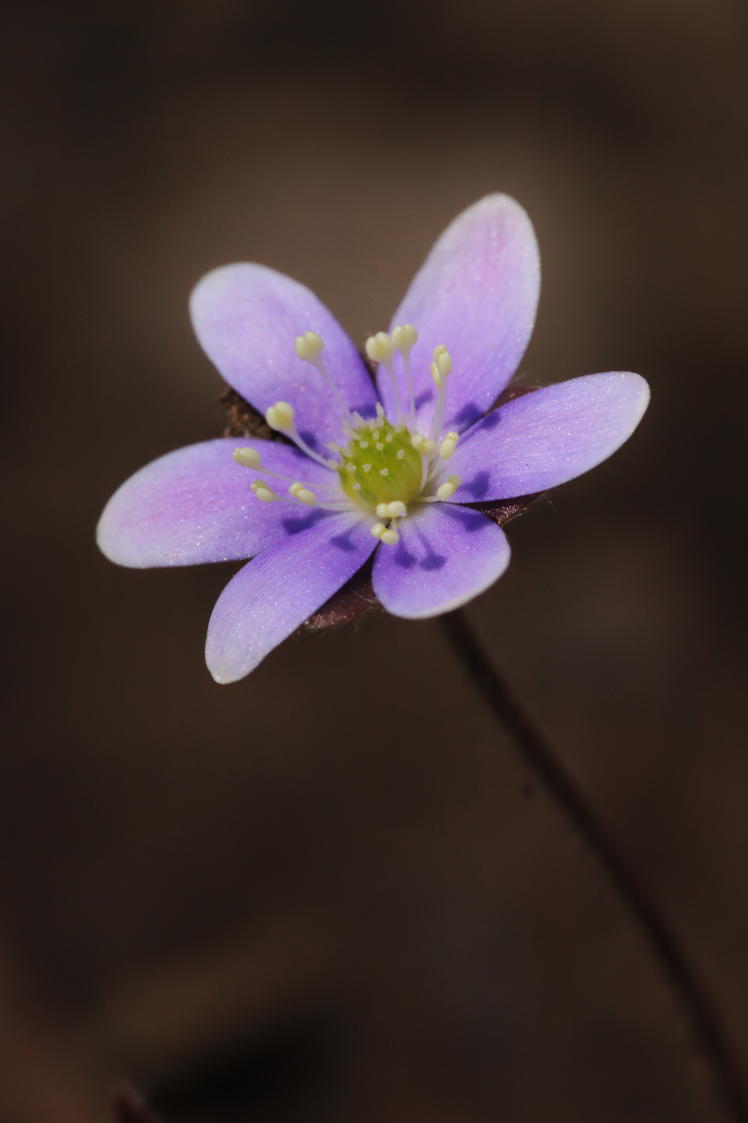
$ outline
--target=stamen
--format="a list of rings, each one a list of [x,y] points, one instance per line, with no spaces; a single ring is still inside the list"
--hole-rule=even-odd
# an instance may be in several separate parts
[[[317,506],[318,503],[316,494],[299,482],[294,482],[288,489],[289,494],[307,506]]]
[[[454,431],[449,431],[445,436],[440,445],[438,454],[441,460],[447,460],[451,458],[455,450],[460,435]]]
[[[461,478],[457,475],[451,475],[446,482],[442,483],[437,489],[436,494],[436,498],[441,501],[447,501],[452,497],[461,483]]]
[[[396,520],[388,528],[381,522],[374,523],[370,529],[370,531],[373,536],[380,539],[381,542],[386,545],[395,545],[399,540],[399,534],[394,528]]]
[[[399,382],[395,374],[392,362],[392,358],[395,348],[392,338],[385,332],[378,332],[366,340],[365,348],[367,355],[371,361],[376,362],[384,366],[387,372],[392,390],[393,404],[398,420],[403,417],[403,407],[401,389]]]
[[[380,537],[383,544],[391,546],[395,545],[399,540],[399,535],[396,529],[397,520],[393,520],[388,527]]]
[[[296,338],[295,343],[296,352],[299,358],[305,361],[314,362],[319,356],[324,348],[324,342],[321,336],[314,331],[308,330]]]
[[[232,456],[236,463],[242,466],[256,470],[261,467],[261,458],[259,452],[250,447],[237,448],[233,450]]]
[[[320,335],[313,331],[306,331],[295,339],[296,354],[299,358],[310,363],[317,370],[334,399],[344,421],[350,424],[354,420],[321,356],[324,346],[324,341]]]
[[[251,485],[253,492],[260,501],[265,502],[271,502],[279,499],[279,497],[274,491],[261,481],[254,481]]]
[[[391,337],[394,344],[402,356],[406,380],[409,414],[413,421],[415,420],[415,399],[410,358],[411,351],[418,339],[418,334],[414,326],[410,324],[395,327]]]
[[[265,411],[265,419],[270,428],[288,435],[306,455],[327,468],[337,468],[337,462],[319,456],[300,435],[296,427],[294,409],[290,404],[284,401],[279,401]]]
[[[433,380],[437,388],[437,395],[431,427],[430,438],[436,442],[443,425],[446,400],[446,385],[447,379],[452,369],[452,359],[450,353],[444,345],[438,345],[434,350],[430,369]]]
[[[295,413],[293,407],[288,403],[283,401],[279,401],[265,411],[265,419],[270,428],[276,431],[282,432],[290,434],[295,430]]]
[[[373,362],[384,363],[390,362],[394,349],[393,341],[386,332],[381,331],[367,338],[365,346],[367,355]]]
[[[407,516],[407,507],[402,501],[398,501],[386,502],[378,504],[376,508],[376,514],[381,518],[401,518]]]
[[[436,442],[420,433],[415,433],[411,438],[411,443],[416,450],[424,456],[429,457],[433,456],[436,450]]]

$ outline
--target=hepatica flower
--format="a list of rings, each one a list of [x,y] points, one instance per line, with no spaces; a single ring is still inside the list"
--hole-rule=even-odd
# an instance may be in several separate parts
[[[630,436],[648,404],[648,386],[639,375],[622,371],[592,374],[526,393],[492,409],[519,364],[533,327],[539,290],[539,258],[532,226],[522,207],[504,195],[492,195],[463,212],[440,237],[404,297],[389,328],[366,340],[366,355],[377,371],[376,384],[363,358],[333,316],[308,289],[280,273],[256,264],[235,264],[216,269],[201,280],[191,296],[191,315],[199,342],[228,383],[259,411],[282,439],[215,439],[177,450],[144,467],[121,486],[106,506],[98,527],[98,545],[111,560],[132,567],[171,566],[251,558],[222,591],[209,621],[206,664],[218,683],[241,679],[346,583],[372,557],[372,588],[386,610],[403,618],[426,618],[455,609],[490,587],[505,570],[511,553],[503,530],[474,505],[538,493],[576,477],[604,460]]]

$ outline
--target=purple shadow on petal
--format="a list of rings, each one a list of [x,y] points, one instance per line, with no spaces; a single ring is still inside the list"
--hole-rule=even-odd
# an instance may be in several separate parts
[[[484,411],[474,402],[470,402],[463,405],[457,413],[450,419],[448,418],[445,424],[445,428],[449,428],[450,424],[456,427],[458,431],[462,431],[477,421],[482,416]]]
[[[437,503],[419,507],[399,525],[400,540],[395,547],[382,547],[375,556],[373,571],[373,589],[387,611],[406,618],[423,618],[451,611],[488,588],[503,572],[509,560],[509,546],[503,531],[485,516],[473,510]]]
[[[206,645],[206,660],[213,677],[220,683],[233,682],[243,677],[256,667],[268,653],[301,625],[363,565],[378,545],[369,530],[370,522],[356,513],[326,515],[301,531],[287,535],[285,539],[262,553],[237,573],[219,597],[210,620]]]
[[[643,378],[630,372],[608,372],[584,376],[547,387],[513,399],[489,414],[463,436],[450,462],[450,471],[461,477],[462,483],[455,494],[454,502],[461,503],[507,498],[541,492],[572,479],[601,463],[625,442],[639,423],[649,401],[649,389]]]
[[[293,512],[284,516],[279,520],[284,531],[289,535],[294,535],[302,532],[314,526],[326,517],[327,513],[322,508],[312,508],[306,511]]]
[[[425,405],[434,401],[435,396],[435,392],[433,388],[426,389],[415,395],[414,402],[416,410],[418,411]]]
[[[373,611],[384,611],[383,606],[374,592],[371,577],[371,565],[367,563],[336,593],[304,623],[303,627],[313,632],[345,625]],[[542,496],[530,495],[508,500],[490,502],[480,505],[477,510],[501,527],[526,513],[530,506]],[[456,508],[462,510],[472,508]]]

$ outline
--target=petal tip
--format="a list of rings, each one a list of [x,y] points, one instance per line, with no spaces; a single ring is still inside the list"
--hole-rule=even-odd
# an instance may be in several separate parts
[[[114,564],[128,568],[145,568],[142,563],[139,563],[128,549],[128,541],[125,535],[118,532],[117,523],[113,507],[113,503],[117,493],[114,494],[103,510],[96,527],[95,536],[96,545],[105,558]]]
[[[210,631],[211,627],[209,623],[209,630],[205,648],[205,661],[207,669],[215,683],[219,685],[228,685],[241,680],[253,670],[253,666],[248,667],[232,665],[231,659],[227,659],[225,653],[218,650],[213,650]]]

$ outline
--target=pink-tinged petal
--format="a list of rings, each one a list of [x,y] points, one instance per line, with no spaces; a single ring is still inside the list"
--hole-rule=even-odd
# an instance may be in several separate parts
[[[350,339],[332,315],[309,289],[280,273],[260,265],[241,263],[218,268],[205,276],[194,289],[190,303],[193,326],[203,348],[225,379],[248,401],[263,413],[278,400],[289,402],[295,409],[297,426],[302,436],[322,455],[328,442],[342,439],[341,411],[326,383],[312,365],[296,357],[295,338],[308,330],[316,331],[324,340],[323,360],[347,407],[372,415],[376,398],[370,377]]]
[[[176,566],[247,558],[284,536],[283,519],[290,511],[287,503],[261,503],[251,490],[251,481],[263,475],[239,466],[232,458],[233,448],[252,446],[261,454],[265,467],[295,477],[321,492],[336,486],[335,475],[284,443],[242,438],[222,438],[182,448],[153,461],[129,478],[113,495],[102,513],[97,530],[98,546],[111,561],[130,567]]]
[[[464,435],[448,465],[448,473],[460,476],[463,482],[455,494],[455,503],[508,498],[539,492],[563,483],[596,466],[620,447],[636,428],[649,402],[649,388],[642,376],[627,372],[609,372],[584,376],[547,387],[514,399],[489,414]]]
[[[506,570],[510,555],[509,544],[503,531],[480,512],[450,504],[424,504],[398,526],[400,541],[394,546],[382,546],[375,559],[373,571],[373,587],[386,610],[398,616],[409,618],[424,618],[444,613],[457,608],[488,588]]]
[[[370,523],[355,513],[325,515],[318,509],[311,509],[306,516],[299,516],[295,533],[291,527],[283,541],[264,551],[237,573],[219,597],[210,620],[206,645],[206,663],[215,680],[221,684],[236,681],[252,671],[270,651],[295,630],[348,580],[367,559],[378,544],[369,531]]]
[[[434,347],[443,343],[453,355],[453,370],[447,384],[446,427],[462,431],[490,408],[517,369],[532,332],[539,293],[540,271],[538,249],[532,225],[522,206],[503,194],[487,196],[454,219],[437,241],[411,285],[393,319],[393,324],[412,323],[420,334],[412,353],[416,403],[423,423],[432,417],[434,387],[429,370]],[[383,379],[380,387],[386,407],[392,407],[391,392]]]

